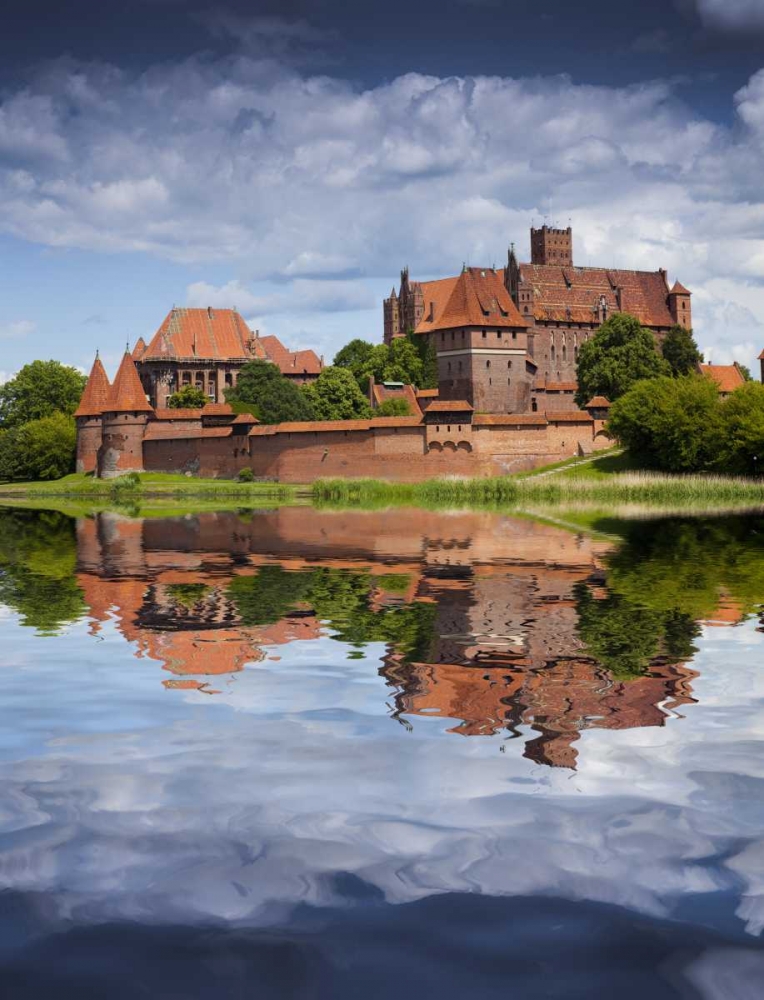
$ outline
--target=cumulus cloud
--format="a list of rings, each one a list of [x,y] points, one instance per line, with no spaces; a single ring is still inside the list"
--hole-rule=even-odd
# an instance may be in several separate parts
[[[112,66],[56,62],[0,103],[0,231],[41,244],[109,252],[141,252],[196,266],[202,280],[209,264],[228,267],[230,282],[191,285],[188,301],[233,304],[253,314],[380,308],[369,300],[369,282],[390,282],[405,263],[417,277],[453,273],[463,263],[500,263],[511,240],[527,255],[527,227],[534,218],[572,219],[579,263],[667,269],[696,291],[713,279],[725,279],[734,306],[738,287],[760,282],[764,260],[764,188],[760,168],[764,131],[764,73],[756,74],[735,98],[735,119],[728,128],[684,106],[666,81],[623,87],[577,85],[566,78],[441,78],[412,73],[367,90],[329,75],[310,75],[285,58],[266,57],[249,46],[226,58],[199,57],[133,74]],[[251,30],[267,37],[285,26],[257,24]],[[309,41],[305,25],[286,30],[286,36]],[[231,32],[237,27],[218,18],[212,29]],[[764,320],[762,306],[748,306],[758,324]],[[711,329],[699,331],[709,343],[721,334]],[[697,311],[705,321],[716,313]]]
[[[21,320],[6,322],[0,322],[0,340],[21,338],[26,336],[33,332],[36,324],[31,321],[22,319]]]

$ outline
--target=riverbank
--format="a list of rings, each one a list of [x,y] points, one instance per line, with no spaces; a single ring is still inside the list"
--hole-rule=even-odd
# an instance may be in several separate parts
[[[48,498],[75,498],[105,503],[120,501],[155,499],[185,499],[205,502],[214,500],[280,503],[297,502],[299,495],[310,495],[310,488],[272,482],[240,482],[235,480],[207,479],[162,473],[135,473],[109,480],[101,480],[89,475],[75,473],[54,481],[19,483],[0,483],[0,502],[11,503],[22,500],[33,501]]]

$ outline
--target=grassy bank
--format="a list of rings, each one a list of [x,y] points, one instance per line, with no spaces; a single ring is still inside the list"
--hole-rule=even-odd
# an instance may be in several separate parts
[[[641,472],[628,472],[599,476],[554,475],[529,477],[503,477],[483,479],[436,479],[416,484],[399,484],[373,480],[320,480],[313,485],[313,501],[320,504],[371,507],[406,505],[433,507],[479,507],[502,508],[557,505],[575,508],[582,506],[646,505],[674,509],[754,508],[764,506],[764,486],[760,481],[710,476],[672,476]]]
[[[240,482],[232,480],[207,479],[160,473],[141,473],[110,480],[100,480],[84,474],[72,474],[56,481],[23,483],[0,483],[0,502],[39,501],[49,498],[78,498],[108,505],[113,502],[135,502],[147,499],[176,499],[191,498],[205,502],[216,500],[242,501],[255,506],[266,500],[269,504],[296,502],[300,490],[305,493],[306,488],[271,482]]]

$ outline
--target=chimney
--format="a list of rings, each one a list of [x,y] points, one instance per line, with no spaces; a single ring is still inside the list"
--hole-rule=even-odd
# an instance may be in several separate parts
[[[208,316],[211,320],[213,317],[213,311],[211,306],[207,307]]]

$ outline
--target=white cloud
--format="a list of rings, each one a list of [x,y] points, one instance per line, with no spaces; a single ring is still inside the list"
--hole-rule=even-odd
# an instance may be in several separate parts
[[[764,30],[764,4],[759,0],[694,0],[696,11],[704,25],[710,28],[725,31],[739,32]]]
[[[26,336],[33,332],[35,328],[35,323],[30,320],[21,320],[6,322],[0,322],[0,340],[21,338]]]
[[[563,77],[446,79],[412,73],[367,90],[333,77],[301,74],[288,60],[266,57],[250,44],[226,59],[196,58],[131,75],[115,67],[59,62],[0,103],[0,231],[46,245],[111,252],[135,251],[197,265],[202,279],[208,264],[227,266],[232,280],[214,285],[201,279],[187,290],[190,304],[235,305],[248,314],[258,316],[366,310],[379,336],[380,301],[368,289],[382,277],[387,289],[405,263],[416,277],[452,273],[464,262],[500,263],[511,240],[527,255],[527,229],[533,218],[572,219],[578,262],[667,269],[696,292],[696,331],[706,344],[758,342],[750,328],[764,325],[764,299],[744,305],[750,312],[744,334],[732,329],[730,317],[749,286],[760,288],[764,271],[764,183],[760,168],[764,138],[764,71],[754,76],[735,98],[735,121],[727,128],[682,105],[667,81],[621,88],[578,85]],[[712,281],[725,281],[724,300],[706,309],[699,294]],[[281,34],[292,41],[306,41],[304,26]],[[251,29],[262,38],[280,26],[258,24]]]

